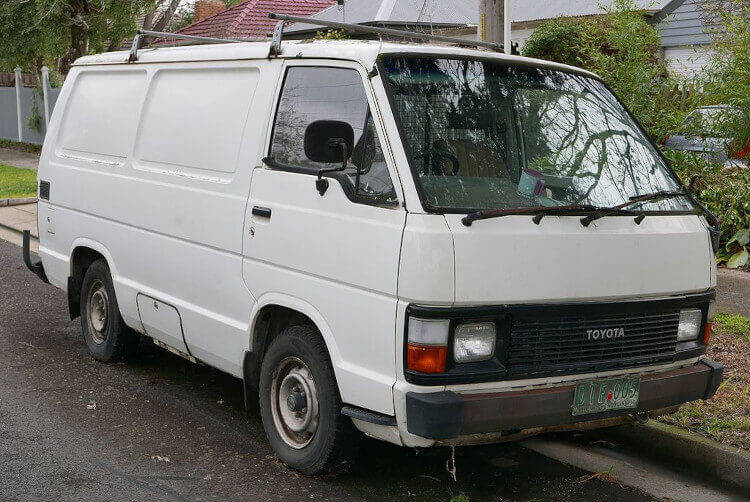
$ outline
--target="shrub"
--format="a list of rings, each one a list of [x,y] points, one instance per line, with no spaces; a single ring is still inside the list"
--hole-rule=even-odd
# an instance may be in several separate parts
[[[746,0],[722,0],[706,13],[721,27],[715,36],[716,42],[705,85],[705,101],[709,104],[729,104],[735,112],[725,112],[716,125],[724,131],[724,137],[734,138],[729,150],[736,155],[741,152],[750,158],[750,2]]]
[[[32,95],[32,105],[30,110],[29,115],[26,120],[26,125],[31,129],[38,133],[42,133],[42,126],[43,122],[39,108],[37,98],[37,94],[35,91]]]
[[[694,186],[694,194],[703,203],[717,216],[720,222],[723,242],[727,242],[739,231],[750,226],[750,169],[737,169],[728,172],[722,169],[722,165],[709,162],[703,158],[684,151],[667,150],[665,155],[683,182],[687,184],[693,176],[698,175],[702,177]]]

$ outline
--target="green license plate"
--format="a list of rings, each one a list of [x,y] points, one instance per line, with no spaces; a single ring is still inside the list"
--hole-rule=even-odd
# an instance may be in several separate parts
[[[628,376],[587,381],[576,384],[572,410],[573,416],[597,413],[613,410],[635,408],[639,400],[640,376]]]

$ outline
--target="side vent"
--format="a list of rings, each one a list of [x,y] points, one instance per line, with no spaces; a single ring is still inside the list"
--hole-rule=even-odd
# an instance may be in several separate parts
[[[39,185],[39,198],[46,200],[49,200],[50,194],[50,182],[48,181],[40,180]]]

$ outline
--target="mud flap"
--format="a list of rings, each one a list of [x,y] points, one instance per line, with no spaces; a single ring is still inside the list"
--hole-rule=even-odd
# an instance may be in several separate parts
[[[32,262],[30,252],[30,230],[23,230],[23,245],[22,249],[23,259],[26,266],[45,283],[49,284],[43,265],[41,261],[37,263]]]

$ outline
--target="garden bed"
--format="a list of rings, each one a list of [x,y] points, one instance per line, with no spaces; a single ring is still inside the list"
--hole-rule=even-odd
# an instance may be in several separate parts
[[[0,148],[4,148],[30,153],[39,154],[42,149],[42,145],[35,144],[2,139],[0,139]]]
[[[724,380],[716,394],[711,400],[705,401],[700,400],[683,405],[677,413],[659,418],[660,421],[677,426],[723,443],[750,451],[750,318],[737,315],[718,314],[716,318],[713,335],[707,353],[708,357],[724,364]]]

